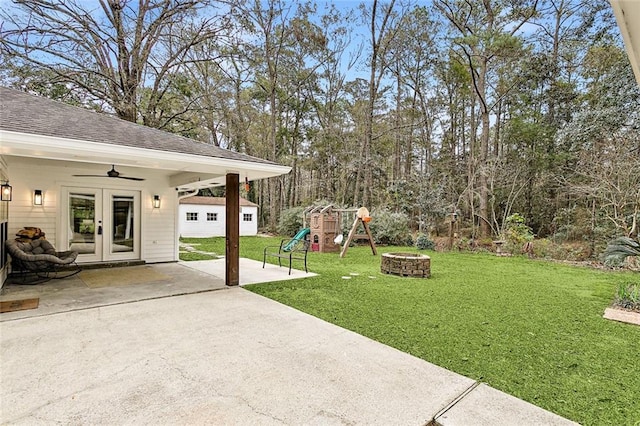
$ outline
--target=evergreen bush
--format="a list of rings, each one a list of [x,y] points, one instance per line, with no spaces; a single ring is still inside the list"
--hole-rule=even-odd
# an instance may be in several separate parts
[[[404,246],[412,246],[413,242],[409,225],[409,219],[407,215],[403,213],[393,213],[386,210],[382,210],[372,213],[373,220],[369,224],[376,244]]]
[[[279,235],[293,237],[303,226],[303,219],[302,215],[305,208],[303,207],[294,207],[289,209],[284,210],[281,212],[277,228]]]
[[[416,239],[415,245],[417,249],[422,250],[435,250],[435,242],[430,239],[427,235],[423,234],[419,234]]]

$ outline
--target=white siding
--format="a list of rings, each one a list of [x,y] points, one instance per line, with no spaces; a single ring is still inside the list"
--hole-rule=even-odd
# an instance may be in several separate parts
[[[178,251],[176,233],[177,194],[174,188],[167,188],[168,182],[165,182],[165,191],[149,191],[142,199],[142,230],[143,234],[142,243],[142,256],[145,261],[149,263],[171,261],[178,260]],[[159,210],[152,207],[152,202],[153,195],[160,195],[161,203]],[[159,184],[156,188],[162,187]]]
[[[84,164],[6,156],[10,181],[13,188],[13,197],[9,211],[9,236],[14,235],[21,227],[32,226],[41,228],[46,234],[46,238],[53,242],[58,249],[65,249],[67,243],[58,229],[62,224],[60,200],[59,194],[62,187],[90,187],[135,190],[140,191],[141,199],[141,259],[150,262],[177,261],[176,217],[177,197],[175,189],[169,186],[168,178],[159,171],[121,167],[115,167],[125,175],[143,177],[146,181],[133,181],[122,179],[109,179],[73,177],[72,174],[105,174],[111,167],[100,164]],[[34,206],[32,198],[34,189],[42,189],[44,196],[43,206]],[[161,198],[161,207],[157,209],[152,208],[152,196],[158,194]]]
[[[240,218],[240,236],[253,236],[257,235],[258,228],[257,223],[258,218],[257,211],[257,207],[250,206],[246,207],[241,207]],[[250,214],[252,220],[249,222],[244,220],[244,214]]]
[[[55,181],[60,178],[56,171],[43,166],[39,162],[34,166],[30,166],[19,161],[15,161],[13,157],[7,157],[10,181],[13,188],[13,195],[9,210],[9,235],[13,237],[21,228],[29,226],[41,228],[45,233],[48,240],[55,244],[57,243],[56,233],[58,218],[58,194],[59,186]],[[43,191],[43,206],[33,206],[33,192],[36,188]]]
[[[180,225],[179,232],[182,237],[204,237],[225,236],[225,206],[185,204],[179,204],[179,221]],[[186,221],[187,213],[197,213],[197,221]],[[207,213],[217,213],[217,221],[207,221]]]
[[[179,230],[180,236],[185,237],[203,238],[225,236],[226,230],[226,211],[225,206],[192,204],[179,204]],[[257,235],[257,207],[241,207],[241,211],[238,219],[240,226],[239,230],[241,236],[248,236]],[[187,213],[198,213],[198,221],[186,221]],[[217,221],[207,221],[207,213],[217,213]],[[252,215],[252,222],[246,222],[243,219],[244,213]]]

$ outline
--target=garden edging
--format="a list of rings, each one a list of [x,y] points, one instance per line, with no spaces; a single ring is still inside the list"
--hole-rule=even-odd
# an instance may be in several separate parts
[[[614,308],[606,308],[603,317],[606,319],[638,325],[640,325],[640,313]]]

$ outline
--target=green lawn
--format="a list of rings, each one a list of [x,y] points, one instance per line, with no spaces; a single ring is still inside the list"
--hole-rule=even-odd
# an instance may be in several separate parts
[[[247,286],[248,289],[446,368],[477,380],[585,425],[637,425],[640,421],[640,327],[604,320],[601,315],[613,298],[617,283],[640,281],[640,274],[616,273],[563,265],[518,257],[508,258],[466,253],[444,253],[426,252],[432,257],[432,277],[428,279],[405,278],[380,274],[380,256],[373,256],[369,247],[351,247],[343,260],[337,254],[309,253],[309,269],[320,276],[305,279]],[[262,246],[279,243],[276,238],[242,237],[240,246],[241,256],[262,260]],[[198,241],[201,249],[224,254],[224,238]],[[378,252],[417,251],[406,247],[380,247]]]

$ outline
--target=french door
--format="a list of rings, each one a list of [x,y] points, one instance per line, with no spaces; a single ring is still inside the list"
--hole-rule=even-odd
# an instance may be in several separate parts
[[[63,205],[63,234],[69,250],[78,251],[78,262],[95,262],[121,260],[135,260],[140,259],[140,191],[74,187],[63,187],[62,191]]]

